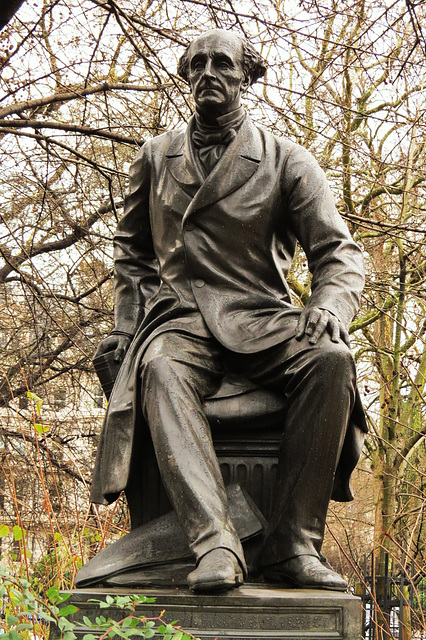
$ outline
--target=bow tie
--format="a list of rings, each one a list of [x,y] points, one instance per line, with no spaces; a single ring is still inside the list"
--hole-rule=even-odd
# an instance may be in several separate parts
[[[199,149],[200,148],[217,145],[229,145],[235,138],[237,134],[235,130],[231,128],[221,132],[207,133],[203,133],[199,131],[194,131],[192,134],[192,140],[195,147]]]

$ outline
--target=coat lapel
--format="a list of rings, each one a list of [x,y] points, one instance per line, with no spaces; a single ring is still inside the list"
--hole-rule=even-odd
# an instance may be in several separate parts
[[[166,155],[167,165],[175,180],[186,193],[191,196],[192,200],[184,215],[185,219],[194,212],[223,198],[237,190],[255,173],[261,161],[263,148],[260,133],[248,117],[247,117],[234,140],[229,146],[210,174],[205,179],[195,157],[191,139],[194,118],[191,119],[186,130],[179,133],[171,143]]]
[[[186,129],[179,132],[177,136],[173,139],[166,154],[166,161],[169,170],[180,187],[193,198],[205,179],[194,157],[194,153],[191,142],[191,135],[193,128],[194,116],[190,120]]]

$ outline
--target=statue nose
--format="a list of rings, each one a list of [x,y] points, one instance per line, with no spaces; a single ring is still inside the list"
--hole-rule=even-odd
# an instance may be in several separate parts
[[[209,59],[206,63],[203,73],[203,76],[211,77],[215,77],[214,71],[212,67],[212,61],[210,60]]]

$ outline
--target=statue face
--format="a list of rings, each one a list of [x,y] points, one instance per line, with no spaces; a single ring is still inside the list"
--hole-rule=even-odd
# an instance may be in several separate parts
[[[241,93],[248,86],[248,82],[245,78],[243,63],[243,46],[241,40],[231,33],[218,30],[208,33],[198,38],[190,45],[189,56],[189,72],[188,76],[193,96],[198,109],[205,114],[220,115],[234,110],[241,105]]]

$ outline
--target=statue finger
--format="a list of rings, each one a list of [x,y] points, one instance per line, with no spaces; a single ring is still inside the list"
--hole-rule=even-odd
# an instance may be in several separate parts
[[[299,340],[304,336],[307,319],[307,314],[306,310],[303,310],[299,318],[296,329],[295,336],[296,339]]]
[[[348,332],[344,327],[340,325],[339,329],[340,333],[340,336],[344,343],[349,347],[350,347],[350,337]]]
[[[320,311],[316,309],[310,311],[306,325],[305,333],[308,335],[312,335],[315,331],[319,321],[322,317],[322,315]]]
[[[112,345],[111,342],[110,338],[106,338],[99,344],[94,357],[102,355],[110,351],[115,348],[115,344]]]
[[[329,317],[328,313],[323,313],[320,317],[319,321],[317,322],[315,330],[312,334],[309,339],[309,344],[315,344],[324,332],[325,331],[329,321]]]
[[[331,331],[331,341],[336,343],[339,341],[340,333],[340,327],[337,318],[330,316],[329,324]]]
[[[116,363],[121,362],[124,356],[124,352],[125,354],[123,347],[118,347],[114,352],[114,360]]]

